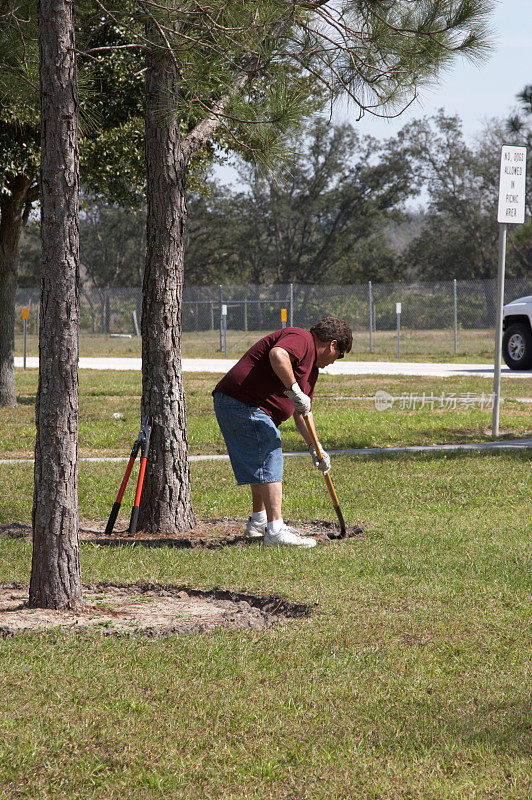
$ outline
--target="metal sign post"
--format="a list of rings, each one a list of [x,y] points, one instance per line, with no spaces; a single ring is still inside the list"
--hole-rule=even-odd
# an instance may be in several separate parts
[[[223,343],[224,338],[223,327],[223,289],[222,285],[219,285],[219,296],[220,318],[220,350],[222,353],[224,348]]]
[[[400,360],[400,324],[402,304],[399,302],[396,303],[397,327],[397,359]]]
[[[23,314],[23,366],[24,370],[26,369],[27,345],[27,321],[29,317],[29,308],[24,306],[22,310]]]
[[[290,310],[290,327],[294,326],[294,287],[292,282],[290,285],[290,304],[289,302]]]
[[[457,344],[457,336],[458,318],[457,295],[457,282],[454,278],[453,285],[453,294],[454,316],[454,352],[456,355],[458,351]]]
[[[221,310],[221,316],[222,324],[221,326],[223,334],[223,347],[224,357],[227,358],[227,305],[222,303]]]
[[[501,152],[498,212],[498,220],[500,224],[497,290],[497,316],[495,338],[493,401],[492,436],[499,436],[500,386],[503,311],[507,224],[523,224],[525,217],[526,157],[527,151],[525,147],[504,145]]]
[[[373,351],[373,329],[374,325],[373,314],[373,304],[372,287],[372,283],[373,282],[369,281],[369,318],[370,340],[370,353],[374,352]]]

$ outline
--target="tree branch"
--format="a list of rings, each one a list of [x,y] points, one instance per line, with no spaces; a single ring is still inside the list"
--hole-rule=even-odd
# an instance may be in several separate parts
[[[246,72],[239,75],[230,89],[213,107],[211,111],[184,139],[184,148],[188,159],[199,151],[203,145],[215,132],[220,126],[224,117],[224,112],[235,95],[242,91],[250,83],[254,76],[254,72]]]

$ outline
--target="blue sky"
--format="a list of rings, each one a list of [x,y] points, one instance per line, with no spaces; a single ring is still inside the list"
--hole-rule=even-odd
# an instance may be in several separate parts
[[[459,58],[451,70],[443,74],[437,84],[421,92],[421,100],[395,120],[383,120],[367,115],[354,126],[359,132],[373,135],[378,139],[392,136],[404,125],[413,119],[432,114],[440,107],[444,107],[447,113],[456,114],[462,118],[465,136],[469,139],[481,130],[485,121],[494,117],[506,117],[516,104],[515,96],[527,84],[532,84],[532,0],[498,0],[491,16],[494,49],[488,59],[480,64]],[[346,119],[355,124],[357,113],[345,109],[337,110],[337,119]]]

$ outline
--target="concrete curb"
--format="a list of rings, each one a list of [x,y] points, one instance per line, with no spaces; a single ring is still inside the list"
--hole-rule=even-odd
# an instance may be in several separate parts
[[[437,445],[394,447],[380,448],[366,448],[335,450],[328,450],[329,455],[351,455],[358,456],[377,455],[386,456],[407,453],[415,454],[420,453],[462,452],[481,451],[500,451],[532,449],[532,438],[518,440],[501,440],[492,442],[464,443]],[[110,463],[127,462],[130,457],[93,457],[79,458],[80,462],[95,463]],[[213,454],[211,455],[195,455],[189,456],[189,462],[212,461],[225,461],[230,459],[227,454]],[[25,463],[33,463],[35,459],[0,459],[0,465],[13,465]],[[307,451],[296,451],[292,452],[283,452],[285,457],[290,458],[308,456]]]

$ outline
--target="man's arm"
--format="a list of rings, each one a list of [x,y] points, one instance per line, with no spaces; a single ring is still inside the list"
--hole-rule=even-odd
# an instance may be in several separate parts
[[[307,445],[309,447],[312,443],[312,439],[308,431],[303,415],[295,411],[293,415],[294,422],[297,429]],[[309,422],[312,429],[316,432],[312,412],[309,412],[306,418]]]
[[[295,408],[299,413],[306,414],[310,412],[311,406],[311,400],[309,396],[304,393],[295,378],[292,365],[292,357],[284,348],[278,347],[273,347],[269,354],[270,362],[275,373],[286,388],[284,394],[291,399],[294,404]]]
[[[282,382],[285,388],[290,389],[291,387],[296,381],[293,370],[291,356],[283,347],[273,347],[270,351],[269,356],[270,362],[273,370]]]
[[[315,466],[326,474],[330,468],[330,458],[320,445],[321,459],[318,459],[311,435],[307,427],[307,420],[311,429],[317,437],[312,413],[310,409],[310,398],[302,393],[300,388],[295,380],[292,365],[291,357],[287,351],[280,347],[273,347],[269,355],[273,370],[287,388],[286,394],[293,399],[297,407],[300,396],[304,399],[306,406],[304,416],[301,411],[295,410],[293,416],[296,428],[306,443]],[[297,392],[292,391],[292,388],[297,388]]]
[[[324,473],[329,472],[331,464],[329,455],[318,440],[314,423],[312,411],[308,413],[305,418],[297,412],[294,412],[293,418],[297,429],[305,441],[314,464],[318,469]],[[319,446],[320,454],[319,459],[316,450],[312,437],[309,432],[306,422],[307,420],[310,427],[314,434]]]
[[[271,364],[274,371],[288,390],[296,382],[293,370],[291,358],[290,354],[283,348],[279,347],[273,347],[269,355]],[[297,411],[294,411],[293,418],[297,429],[305,441],[308,446],[312,443],[312,439],[308,431],[303,415]],[[314,432],[315,430],[312,411],[309,411],[307,417]]]

